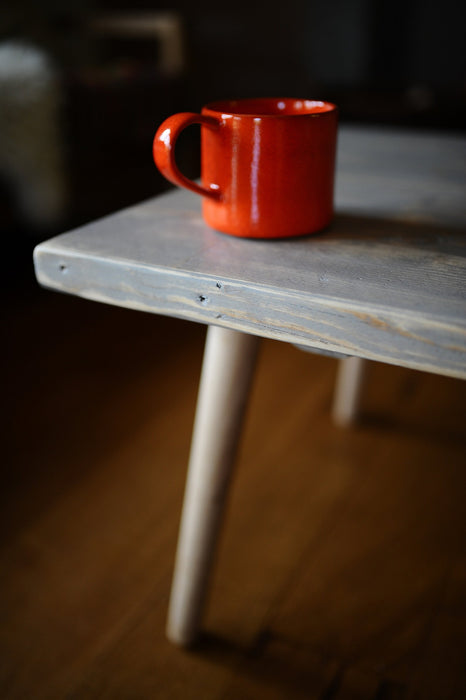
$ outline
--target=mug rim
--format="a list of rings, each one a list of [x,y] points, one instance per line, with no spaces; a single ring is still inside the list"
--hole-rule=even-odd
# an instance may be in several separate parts
[[[322,117],[338,112],[338,107],[334,103],[324,100],[304,98],[280,97],[258,97],[256,98],[246,98],[217,100],[207,104],[202,108],[202,112],[207,110],[219,114],[225,114],[237,117],[262,118],[268,118],[277,119],[302,117]],[[256,103],[264,103],[269,105],[269,111],[261,111],[260,109],[251,111],[245,110],[246,106]],[[300,109],[305,108],[301,111],[292,112],[284,110],[294,107]],[[283,114],[279,111],[271,111],[273,105],[276,110],[284,109]],[[316,107],[322,108],[315,111],[310,111]]]

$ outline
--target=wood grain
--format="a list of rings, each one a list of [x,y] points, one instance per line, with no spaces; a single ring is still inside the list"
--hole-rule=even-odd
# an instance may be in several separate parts
[[[452,379],[374,363],[362,400],[362,421],[357,429],[340,431],[329,416],[337,362],[271,341],[263,342],[208,608],[206,636],[192,653],[181,652],[164,638],[176,540],[204,339],[202,326],[91,303],[42,291],[31,299],[16,299],[6,315],[8,351],[3,391],[5,405],[0,513],[0,696],[5,700],[204,698],[317,698],[323,700],[421,698],[425,700],[463,700],[466,690],[463,651],[465,647],[465,454],[464,427],[465,383]]]
[[[462,377],[466,377],[466,247],[464,233],[466,214],[464,200],[466,139],[346,129],[341,130],[337,195],[338,213],[332,227],[323,234],[278,242],[237,239],[210,230],[202,221],[198,198],[187,191],[174,192],[136,206],[40,245],[35,252],[36,274],[42,285],[102,302],[226,327],[250,333],[316,348]]]
[[[167,624],[167,635],[174,643],[188,645],[196,639],[203,615],[211,567],[216,551],[216,545],[221,526],[230,483],[234,468],[258,352],[259,341],[257,337],[215,327],[208,328],[190,455],[187,478]]]

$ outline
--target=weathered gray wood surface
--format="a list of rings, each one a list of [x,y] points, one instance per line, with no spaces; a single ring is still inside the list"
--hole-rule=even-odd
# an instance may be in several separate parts
[[[142,203],[39,245],[35,251],[36,276],[42,285],[98,301],[213,324],[308,346],[466,378],[466,197],[466,138],[349,127],[341,129],[338,158],[337,217],[329,230],[318,235],[278,242],[237,239],[208,229],[201,218],[199,198],[187,191],[176,191]]]

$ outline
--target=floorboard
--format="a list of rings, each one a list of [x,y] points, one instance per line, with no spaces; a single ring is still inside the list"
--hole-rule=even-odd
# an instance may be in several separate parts
[[[371,364],[363,397],[361,422],[351,430],[334,427],[330,413],[337,361],[264,340],[212,583],[203,639],[192,652],[181,651],[165,641],[164,628],[205,330],[195,324],[118,309],[34,289],[10,300],[6,323],[2,487],[0,491],[0,697],[6,700],[197,698],[227,700],[235,698],[315,698],[319,700],[453,700],[465,698],[466,604],[466,458],[464,423],[465,385],[459,381],[378,364]]]

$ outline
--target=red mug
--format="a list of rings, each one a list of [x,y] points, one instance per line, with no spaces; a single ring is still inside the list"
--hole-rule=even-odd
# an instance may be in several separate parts
[[[235,236],[259,238],[279,238],[310,234],[325,228],[332,220],[336,144],[337,136],[337,107],[331,103],[313,100],[284,98],[260,98],[254,99],[217,101],[202,108],[201,114],[187,112],[173,115],[163,122],[157,131],[153,144],[154,161],[161,172],[169,181],[203,196],[203,217],[210,227]],[[201,124],[201,185],[184,176],[178,169],[175,160],[175,143],[180,132],[190,124]]]

